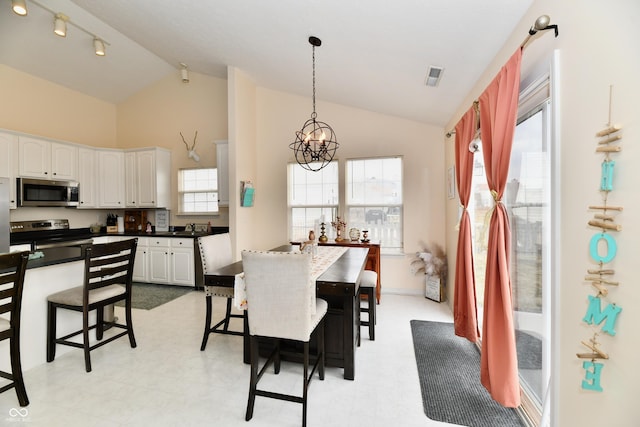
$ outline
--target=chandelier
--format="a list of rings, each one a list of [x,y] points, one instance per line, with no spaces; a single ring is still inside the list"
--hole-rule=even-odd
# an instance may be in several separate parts
[[[317,171],[321,169],[331,162],[335,155],[338,145],[334,130],[327,124],[317,120],[316,106],[315,73],[315,47],[321,46],[321,41],[318,37],[311,36],[308,41],[312,46],[313,78],[313,111],[310,118],[304,124],[300,131],[296,131],[296,139],[289,147],[293,149],[296,161],[305,169],[312,171]]]

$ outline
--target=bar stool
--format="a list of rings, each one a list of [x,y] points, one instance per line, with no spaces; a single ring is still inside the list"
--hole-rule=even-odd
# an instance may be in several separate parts
[[[375,293],[377,286],[377,279],[378,275],[375,271],[365,270],[362,274],[358,295],[358,304],[360,305],[359,309],[360,313],[367,313],[368,317],[367,321],[360,320],[359,326],[369,326],[369,339],[373,341],[375,337],[376,309],[376,304]],[[361,295],[367,295],[367,305],[362,307],[361,303]],[[358,337],[358,346],[360,346],[360,338],[361,334],[359,330]]]

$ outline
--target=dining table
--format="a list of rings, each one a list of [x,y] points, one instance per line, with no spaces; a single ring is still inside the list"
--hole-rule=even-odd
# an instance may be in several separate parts
[[[316,297],[326,300],[328,304],[328,308],[324,323],[325,347],[325,366],[343,368],[344,379],[355,380],[355,353],[360,330],[359,326],[360,316],[358,292],[362,273],[364,271],[369,249],[360,247],[348,248],[319,275],[316,280]],[[242,261],[237,261],[206,274],[204,278],[205,285],[214,286],[235,287],[236,277],[243,272]],[[244,309],[243,342],[243,363],[250,363],[249,334],[247,311]],[[284,252],[300,251],[298,246],[288,244],[271,249],[271,251]]]

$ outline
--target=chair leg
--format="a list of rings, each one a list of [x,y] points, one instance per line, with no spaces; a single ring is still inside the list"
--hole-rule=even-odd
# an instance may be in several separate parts
[[[250,385],[248,401],[246,415],[245,419],[248,421],[252,418],[255,401],[258,378],[259,349],[258,345],[258,341],[257,337],[251,336],[249,337],[250,345],[251,373],[250,376]]]
[[[226,305],[226,311],[224,324],[223,329],[225,332],[228,331],[228,328],[230,320],[232,304],[232,300],[231,298],[227,298]]]
[[[324,319],[322,319],[318,326],[317,337],[318,357],[320,357],[318,368],[318,372],[320,380],[324,380],[325,355],[325,351],[324,348],[325,344],[324,339]]]
[[[126,325],[131,348],[136,348],[137,346],[133,329],[132,320],[131,301],[130,296],[125,302],[125,313]]]
[[[47,318],[47,362],[52,362],[55,358],[56,346],[55,342],[56,336],[56,312],[57,308],[50,302],[48,303]]]
[[[205,325],[204,333],[202,341],[200,350],[203,351],[205,350],[207,343],[211,330],[212,305],[212,297],[213,296],[209,295],[205,297],[206,304]]]
[[[20,348],[20,343],[19,334],[15,334],[14,337],[10,338],[10,353],[12,374],[14,385],[20,406],[24,407],[29,405],[29,402],[24,382],[21,365]]]
[[[92,368],[91,366],[90,353],[89,328],[88,311],[84,310],[83,313],[83,346],[86,372],[91,372]]]
[[[303,343],[303,366],[304,364],[303,373],[303,390],[302,403],[303,407],[302,422],[302,426],[306,427],[307,409],[307,393],[309,380],[308,376],[309,362],[309,341]]]
[[[96,338],[98,341],[102,340],[104,331],[104,307],[99,307],[96,311]]]
[[[274,374],[279,374],[281,365],[280,341],[281,340],[277,339],[276,338],[276,350],[274,360]],[[259,352],[259,347],[257,351]]]
[[[368,306],[369,326],[369,334],[370,340],[375,341],[375,335],[376,313],[376,303],[374,294],[373,287],[368,297],[368,303],[367,301]]]

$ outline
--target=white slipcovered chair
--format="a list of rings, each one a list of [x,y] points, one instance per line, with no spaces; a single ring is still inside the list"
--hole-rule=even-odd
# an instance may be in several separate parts
[[[229,287],[215,286],[208,286],[204,285],[206,306],[205,325],[204,333],[201,345],[201,351],[205,350],[209,335],[212,333],[218,333],[234,335],[243,335],[243,331],[237,331],[229,330],[229,323],[231,318],[244,318],[243,314],[231,314],[234,289]],[[198,242],[201,257],[203,272],[205,275],[219,268],[232,263],[233,259],[230,236],[229,233],[218,234],[199,237]],[[212,297],[214,296],[226,298],[226,313],[224,318],[212,326],[211,324],[213,305]]]
[[[256,395],[303,404],[303,427],[306,426],[307,402],[307,392],[309,383],[317,368],[320,380],[324,380],[324,318],[327,311],[327,301],[315,298],[315,283],[311,278],[311,269],[312,255],[299,253],[243,251],[242,257],[247,299],[251,365],[250,386],[246,417],[247,422],[252,418]],[[303,385],[302,396],[284,394],[258,389],[258,382],[268,367],[273,361],[275,374],[280,372],[280,351],[279,338],[303,343]],[[275,338],[276,344],[264,366],[259,371],[259,337]],[[313,366],[309,374],[309,342],[314,331],[317,339],[317,350]]]

